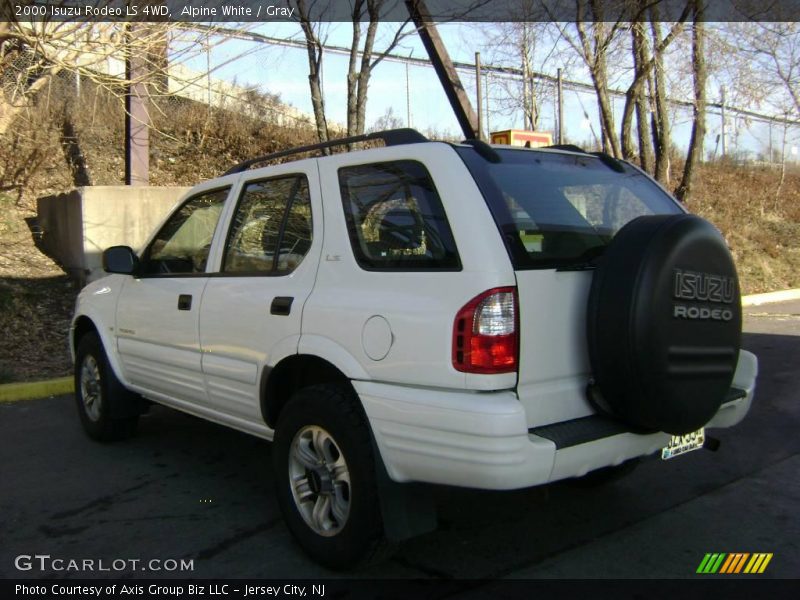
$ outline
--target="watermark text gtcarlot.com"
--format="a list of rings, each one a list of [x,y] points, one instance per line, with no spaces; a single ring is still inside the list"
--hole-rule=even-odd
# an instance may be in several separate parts
[[[28,572],[32,571],[45,572],[126,572],[131,571],[148,572],[186,572],[194,570],[194,559],[155,558],[149,559],[127,558],[106,559],[90,558],[60,558],[45,554],[21,554],[14,559],[14,566],[19,571]]]

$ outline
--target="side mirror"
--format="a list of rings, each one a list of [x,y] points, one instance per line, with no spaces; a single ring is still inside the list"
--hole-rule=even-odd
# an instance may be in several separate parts
[[[137,275],[140,265],[138,257],[130,247],[126,246],[113,246],[104,251],[102,257],[104,270],[109,273],[113,273],[131,275]]]

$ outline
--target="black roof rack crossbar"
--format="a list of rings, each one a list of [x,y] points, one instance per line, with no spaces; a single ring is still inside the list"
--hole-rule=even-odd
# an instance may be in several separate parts
[[[620,173],[624,173],[625,171],[624,167],[621,161],[608,154],[604,152],[592,152],[591,154],[598,157],[605,165],[616,172]]]
[[[227,170],[223,175],[228,175],[242,172],[247,170],[253,165],[283,157],[343,145],[374,140],[383,140],[386,146],[391,146],[426,142],[430,140],[414,129],[406,128],[389,130],[331,140],[326,142],[298,147],[265,155],[244,161]]]
[[[465,139],[462,143],[473,147],[479,155],[489,162],[494,163],[498,163],[503,160],[497,151],[484,141],[477,139]]]

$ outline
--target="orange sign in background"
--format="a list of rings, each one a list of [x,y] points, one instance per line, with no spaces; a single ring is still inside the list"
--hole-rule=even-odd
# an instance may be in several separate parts
[[[526,146],[534,148],[553,145],[551,132],[537,132],[525,130],[518,130],[510,129],[491,133],[491,143],[496,144],[502,144],[514,146]]]

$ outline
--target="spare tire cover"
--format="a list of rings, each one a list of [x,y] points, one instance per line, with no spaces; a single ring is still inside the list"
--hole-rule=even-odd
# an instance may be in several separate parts
[[[641,216],[625,225],[612,240],[594,274],[588,304],[588,346],[594,381],[593,394],[602,407],[637,429],[683,434],[696,430],[705,425],[717,411],[731,384],[738,358],[742,321],[739,283],[732,257],[722,236],[713,225],[693,214]]]

